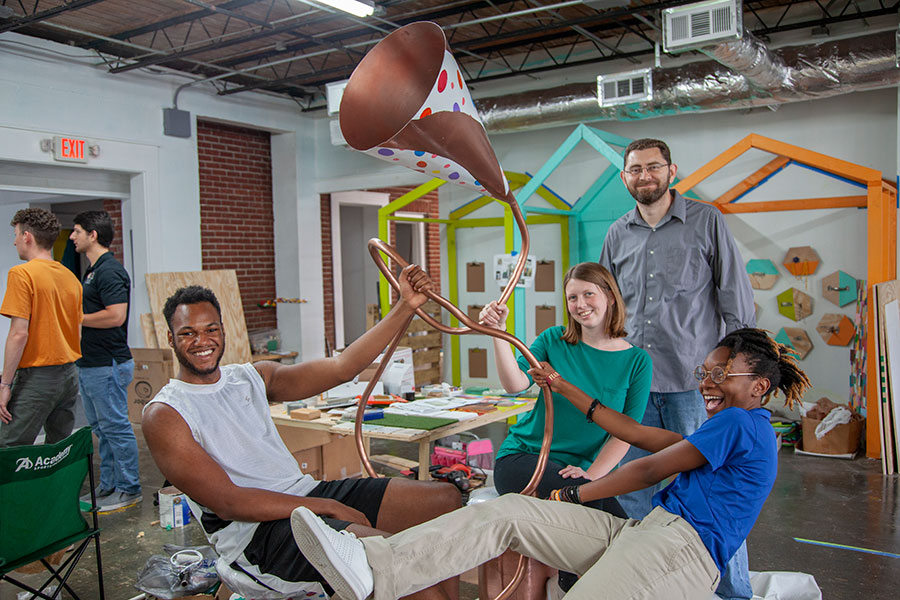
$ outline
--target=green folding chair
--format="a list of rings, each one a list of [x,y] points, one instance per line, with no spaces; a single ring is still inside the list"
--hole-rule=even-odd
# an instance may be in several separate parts
[[[64,588],[75,599],[80,600],[67,582],[91,541],[95,544],[100,600],[104,600],[104,596],[94,478],[92,467],[93,447],[90,427],[84,427],[56,444],[11,447],[0,450],[0,580],[7,581],[41,599],[55,600]],[[11,577],[10,573],[22,566],[39,560],[50,573],[49,577],[37,590]],[[80,509],[79,493],[86,476],[90,478],[92,526],[88,525]],[[44,557],[74,544],[74,548],[62,564],[55,569]],[[52,582],[58,583],[53,594],[45,591]]]

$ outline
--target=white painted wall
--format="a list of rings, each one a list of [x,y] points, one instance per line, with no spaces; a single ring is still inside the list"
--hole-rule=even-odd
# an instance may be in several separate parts
[[[87,52],[11,33],[0,34],[0,161],[21,161],[42,165],[54,164],[51,157],[38,149],[39,139],[61,134],[87,138],[101,146],[101,157],[72,169],[96,169],[129,174],[132,192],[125,205],[126,229],[134,229],[135,281],[142,282],[146,272],[197,270],[201,268],[198,164],[195,126],[191,138],[166,137],[162,132],[162,108],[171,107],[174,92],[185,78],[139,72],[110,76],[96,58],[83,58]],[[315,179],[315,124],[290,100],[252,93],[218,98],[209,84],[187,87],[179,96],[179,109],[190,111],[193,119],[205,118],[273,132],[272,145],[276,225],[276,291],[279,296],[308,298],[309,304],[278,307],[284,347],[301,351],[301,357],[321,356],[324,350],[321,289],[321,262],[318,197],[312,184]],[[129,332],[132,343],[139,346],[141,338],[137,315],[149,309],[145,286],[140,282],[136,289]],[[16,263],[12,245],[1,245],[0,266]]]

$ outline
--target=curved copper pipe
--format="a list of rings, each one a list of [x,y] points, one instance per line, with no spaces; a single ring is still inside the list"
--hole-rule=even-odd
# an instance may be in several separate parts
[[[432,327],[445,333],[456,335],[479,333],[504,340],[516,347],[533,367],[539,367],[540,363],[523,342],[508,332],[484,326],[471,320],[466,313],[438,294],[428,291],[426,295],[447,310],[463,323],[465,327],[450,327],[434,319],[420,308],[416,309],[416,314]],[[384,358],[364,391],[357,409],[354,432],[356,444],[364,467],[370,476],[377,477],[365,450],[362,432],[363,415],[370,395],[412,319],[411,315],[394,337],[385,353]],[[544,435],[535,470],[521,494],[533,495],[546,467],[548,460],[553,431],[553,414],[552,391],[544,384],[543,389],[545,405]],[[505,303],[512,293],[524,269],[530,243],[530,238],[520,208],[513,197],[511,202],[507,199],[522,236],[522,247],[513,273],[501,295],[499,302]],[[399,291],[399,282],[382,257],[383,252],[402,268],[409,265],[395,249],[378,238],[373,238],[368,241],[369,251],[378,268],[394,289]],[[494,600],[505,600],[515,591],[524,576],[526,558],[521,556],[513,579]]]

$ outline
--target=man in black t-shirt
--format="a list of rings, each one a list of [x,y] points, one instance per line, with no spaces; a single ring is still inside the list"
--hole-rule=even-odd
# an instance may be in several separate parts
[[[83,276],[83,319],[81,344],[82,358],[77,361],[80,388],[88,421],[99,441],[100,473],[97,501],[101,512],[133,505],[143,500],[139,476],[137,443],[127,414],[127,389],[133,377],[134,364],[127,342],[127,328],[131,282],[128,273],[108,249],[114,235],[112,221],[107,211],[86,211],[76,215],[74,229],[70,237],[78,253],[84,254],[90,263]]]

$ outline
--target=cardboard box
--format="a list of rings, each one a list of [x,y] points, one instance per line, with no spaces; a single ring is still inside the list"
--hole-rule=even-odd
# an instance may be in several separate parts
[[[853,420],[849,423],[837,426],[820,439],[816,439],[815,430],[821,420],[804,417],[802,421],[802,451],[823,454],[849,454],[854,452],[859,448],[862,430],[865,420]]]
[[[129,421],[136,424],[140,423],[143,408],[174,375],[174,357],[171,349],[132,348],[131,351],[135,365],[134,377],[128,388],[128,394],[127,398]]]
[[[353,436],[343,436],[320,430],[282,425],[275,425],[286,446],[300,466],[301,470],[320,480],[332,480],[356,477],[362,475],[362,466]]]

